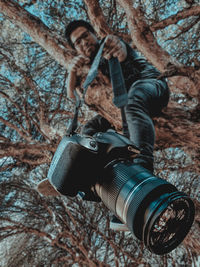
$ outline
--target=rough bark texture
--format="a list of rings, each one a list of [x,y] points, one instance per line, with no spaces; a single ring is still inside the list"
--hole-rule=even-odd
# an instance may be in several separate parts
[[[161,71],[164,72],[167,64],[169,62],[175,63],[174,59],[170,57],[170,55],[159,46],[154,37],[147,24],[146,24],[143,15],[141,18],[139,11],[134,8],[131,0],[118,0],[118,2],[122,7],[126,13],[129,27],[132,39],[137,48],[139,48],[139,49],[146,58]]]
[[[105,18],[103,14],[102,10],[99,5],[98,1],[94,0],[84,0],[84,1],[88,8],[88,15],[92,24],[94,27],[98,35],[102,38],[109,34],[112,34],[112,32],[110,28],[108,26],[105,20]]]
[[[57,62],[66,68],[67,68],[71,60],[75,54],[73,50],[69,48],[69,46],[65,40],[54,32],[54,33],[46,26],[42,22],[39,18],[29,13],[20,6],[16,2],[7,0],[0,0],[0,8],[1,12],[7,16],[12,22],[21,28],[21,29],[32,37],[34,41],[44,48],[53,58],[56,58]]]
[[[191,16],[199,16],[200,14],[200,6],[195,6],[188,9],[188,8],[184,10],[179,12],[175,15],[173,15],[155,24],[154,24],[150,27],[152,31],[153,31],[157,30],[162,29],[170,25],[177,23],[180,19],[184,19]]]
[[[161,48],[154,37],[150,27],[145,21],[144,17],[139,9],[134,8],[131,0],[118,0],[117,2],[120,4],[126,13],[129,27],[132,39],[134,43],[138,49],[148,60],[162,72],[168,71],[168,76],[173,75],[179,75],[188,77],[193,83],[193,81],[200,86],[200,74],[196,71],[194,67],[186,67],[181,64],[172,57],[165,51]],[[199,13],[199,7],[197,7],[197,10],[192,9],[187,11],[187,17],[189,14],[198,15]],[[186,18],[186,12],[182,12],[179,17]],[[173,23],[174,18],[172,18],[171,23]],[[172,73],[169,75],[169,71]],[[171,66],[171,68],[168,67]]]

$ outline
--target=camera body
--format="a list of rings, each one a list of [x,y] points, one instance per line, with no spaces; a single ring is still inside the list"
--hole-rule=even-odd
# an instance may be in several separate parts
[[[64,136],[59,145],[55,153],[50,166],[47,177],[51,183],[61,194],[73,197],[77,195],[78,191],[87,191],[98,182],[99,182],[103,179],[102,174],[105,166],[114,160],[119,159],[125,159],[130,160],[139,153],[139,149],[128,139],[122,135],[117,133],[113,130],[109,130],[104,133],[99,132],[93,136],[76,134],[70,137]]]
[[[178,246],[183,240],[191,228],[194,218],[194,205],[192,201],[185,193],[178,191],[176,187],[165,180],[153,175],[150,171],[139,165],[134,163],[134,158],[139,154],[139,149],[128,139],[112,130],[105,132],[101,132],[97,133],[93,136],[89,136],[76,134],[62,139],[54,155],[48,174],[48,178],[50,182],[61,194],[69,196],[76,196],[79,191],[86,192],[93,189],[107,207],[123,222],[127,225],[130,230],[139,240],[143,241],[148,249],[155,254],[164,254],[169,252]]]

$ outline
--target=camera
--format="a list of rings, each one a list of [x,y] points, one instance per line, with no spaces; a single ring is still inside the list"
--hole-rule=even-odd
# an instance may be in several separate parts
[[[48,174],[48,179],[57,191],[64,195],[75,197],[79,191],[84,192],[91,191],[99,197],[109,210],[111,210],[122,222],[126,224],[135,237],[144,242],[145,246],[153,253],[160,255],[168,253],[177,247],[183,240],[188,233],[193,223],[195,210],[193,202],[189,196],[182,192],[178,191],[176,187],[167,181],[156,176],[139,164],[134,164],[134,158],[139,154],[139,149],[128,139],[124,136],[112,130],[105,132],[100,132],[92,136],[76,134],[72,136],[65,136],[61,141],[54,155]]]

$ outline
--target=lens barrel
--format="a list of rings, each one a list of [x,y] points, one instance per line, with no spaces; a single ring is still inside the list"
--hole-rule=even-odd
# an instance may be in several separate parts
[[[96,192],[107,207],[123,222],[127,225],[130,230],[139,240],[143,241],[149,250],[156,254],[164,254],[169,252],[178,246],[183,240],[191,228],[194,218],[194,205],[191,199],[186,195],[176,189],[177,188],[165,180],[155,176],[149,171],[141,166],[128,161],[118,160],[120,161],[113,161],[106,166],[104,172],[103,182],[95,185]]]

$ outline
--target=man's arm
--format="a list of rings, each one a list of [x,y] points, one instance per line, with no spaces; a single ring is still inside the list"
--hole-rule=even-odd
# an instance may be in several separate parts
[[[68,76],[67,83],[67,97],[72,98],[74,99],[75,97],[74,92],[76,85],[77,77],[75,72],[70,72]]]
[[[97,115],[94,117],[85,124],[82,130],[81,134],[91,135],[91,136],[98,132],[105,132],[109,129],[114,129],[114,128],[105,118],[100,115]]]
[[[73,60],[69,70],[69,73],[67,81],[67,96],[74,99],[75,98],[74,91],[76,87],[77,77],[77,70],[84,65],[89,63],[90,61],[90,59],[84,56],[80,55],[76,57]]]

